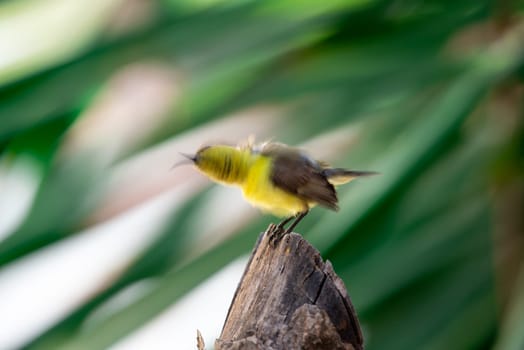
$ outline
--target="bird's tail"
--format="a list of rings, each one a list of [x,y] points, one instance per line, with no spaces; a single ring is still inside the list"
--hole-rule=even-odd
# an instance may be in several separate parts
[[[324,174],[328,180],[332,185],[341,185],[347,183],[352,180],[358,177],[370,176],[380,174],[372,171],[359,171],[351,170],[340,168],[328,168],[324,170]]]

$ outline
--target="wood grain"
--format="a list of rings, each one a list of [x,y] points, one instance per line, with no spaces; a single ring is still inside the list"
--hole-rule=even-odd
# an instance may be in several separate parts
[[[234,296],[220,337],[215,343],[215,349],[220,350],[247,349],[275,350],[279,349],[334,350],[363,350],[363,339],[358,320],[342,280],[336,275],[330,262],[324,263],[318,251],[299,235],[294,233],[285,235],[276,243],[271,240],[275,228],[271,225],[259,238]]]

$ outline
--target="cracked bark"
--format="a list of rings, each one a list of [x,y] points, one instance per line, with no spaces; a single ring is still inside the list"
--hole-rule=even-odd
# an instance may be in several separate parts
[[[342,280],[336,275],[330,262],[324,263],[318,251],[314,248],[298,234],[285,235],[275,246],[269,241],[271,227],[259,237],[231,305],[220,338],[215,341],[215,350],[252,349],[275,350],[279,349],[332,350],[363,350],[363,340],[358,320]]]

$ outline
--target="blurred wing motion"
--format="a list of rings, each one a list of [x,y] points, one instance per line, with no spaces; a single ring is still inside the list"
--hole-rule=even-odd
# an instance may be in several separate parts
[[[279,143],[265,143],[261,149],[261,154],[269,157],[273,159],[273,167],[270,175],[272,183],[276,186],[299,197],[310,204],[316,203],[333,210],[338,210],[338,200],[336,191],[333,185],[338,185],[346,183],[357,177],[373,175],[378,173],[366,171],[356,171],[339,168],[329,168],[327,164],[313,159],[301,150]]]

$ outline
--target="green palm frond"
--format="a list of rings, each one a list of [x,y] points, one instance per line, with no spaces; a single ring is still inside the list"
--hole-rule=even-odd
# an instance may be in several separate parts
[[[341,212],[334,213],[316,209],[300,224],[301,233],[328,258],[345,282],[363,324],[368,349],[520,349],[524,344],[522,336],[522,249],[515,248],[522,242],[521,201],[522,187],[522,89],[524,66],[524,34],[523,9],[519,2],[383,0],[334,1],[325,4],[315,1],[99,1],[80,19],[85,4],[71,2],[73,16],[37,34],[30,30],[42,26],[35,19],[61,2],[7,2],[0,5],[0,39],[10,33],[46,40],[29,51],[12,40],[2,46],[21,59],[14,63],[0,58],[0,218],[16,207],[16,190],[2,186],[2,181],[20,161],[31,164],[34,193],[26,212],[18,212],[18,224],[0,237],[0,306],[25,302],[2,297],[2,288],[21,265],[34,272],[29,263],[79,238],[88,239],[96,229],[108,227],[159,198],[173,198],[143,244],[117,267],[109,266],[105,279],[91,281],[90,293],[59,314],[22,339],[5,345],[31,349],[105,349],[136,333],[230,263],[248,254],[258,235],[274,218],[254,215],[186,169],[168,172],[179,154],[213,141],[237,142],[252,134],[304,147],[333,163],[381,172],[372,180],[359,180],[339,190]],[[110,307],[121,295],[144,282],[148,285],[123,306]],[[221,201],[219,228],[210,223],[213,203]],[[50,288],[68,288],[65,282],[48,277]],[[47,300],[35,283],[34,299]],[[7,20],[26,18],[18,28]],[[104,247],[99,256],[110,254],[115,247]],[[0,330],[11,321],[0,315]]]

